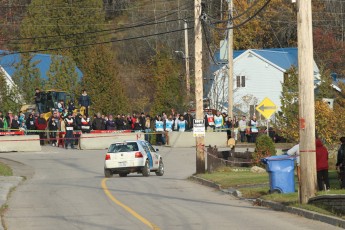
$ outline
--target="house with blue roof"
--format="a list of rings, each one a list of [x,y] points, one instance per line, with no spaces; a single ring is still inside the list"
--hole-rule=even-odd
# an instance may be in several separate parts
[[[14,84],[12,77],[16,71],[16,66],[20,63],[21,57],[22,56],[18,53],[12,53],[8,51],[0,50],[0,71],[2,71],[9,86],[12,87]],[[31,62],[36,64],[35,66],[39,71],[41,79],[45,80],[49,79],[47,74],[49,71],[54,55],[48,54],[31,53],[32,57]],[[79,79],[81,79],[83,75],[80,69],[76,66],[75,69],[79,77]]]
[[[234,92],[234,111],[243,111],[243,113],[251,116],[255,111],[255,107],[266,97],[272,100],[279,110],[281,106],[280,98],[282,91],[282,85],[284,78],[288,77],[286,72],[292,67],[298,67],[298,52],[297,48],[276,48],[272,49],[254,49],[234,51],[234,70],[233,74],[234,78],[233,88]],[[213,79],[206,94],[210,102],[210,108],[227,112],[228,102],[228,80],[227,67],[224,61],[220,60],[220,53],[218,52],[215,57],[219,64],[212,67]],[[314,60],[314,75],[315,81],[320,79],[319,70]]]

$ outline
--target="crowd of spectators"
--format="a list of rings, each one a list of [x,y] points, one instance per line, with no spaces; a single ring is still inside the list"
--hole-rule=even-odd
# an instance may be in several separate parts
[[[41,145],[44,145],[46,138],[49,136],[50,143],[55,147],[59,144],[57,140],[62,137],[65,139],[64,144],[66,148],[70,145],[73,149],[75,144],[78,144],[78,136],[81,133],[87,133],[93,130],[129,130],[135,132],[145,132],[145,139],[150,142],[153,137],[152,133],[155,133],[156,144],[168,144],[169,140],[169,132],[175,131],[184,132],[193,130],[193,121],[194,117],[191,112],[178,113],[172,110],[168,116],[165,112],[152,117],[148,114],[143,113],[139,114],[128,114],[106,115],[98,113],[91,117],[89,115],[89,109],[92,101],[84,89],[78,100],[79,110],[77,110],[72,100],[65,104],[63,100],[59,101],[56,109],[51,111],[51,117],[46,117],[47,113],[42,113],[42,101],[40,89],[35,89],[34,101],[37,109],[25,114],[22,111],[17,114],[13,114],[10,110],[7,114],[3,114],[0,110],[0,131],[22,131],[26,134],[40,134]],[[239,133],[242,143],[246,135],[248,142],[255,142],[258,131],[256,118],[255,116],[248,121],[243,115],[242,120],[238,121],[236,117],[232,118],[225,113],[218,112],[214,115],[210,110],[205,116],[205,129],[220,132],[227,132],[228,138],[234,137],[236,141]]]
[[[41,113],[33,111],[27,114],[20,112],[16,116],[10,110],[5,116],[0,110],[0,130],[20,130],[25,132],[25,134],[39,134],[42,140],[46,138],[44,130],[49,130],[49,137],[53,146],[57,146],[57,139],[60,132],[70,138],[76,137],[76,131],[84,133],[88,133],[92,130],[129,130],[133,132],[145,132],[145,139],[151,142],[152,137],[151,133],[156,132],[156,143],[161,144],[167,144],[168,140],[168,132],[177,131],[181,132],[192,131],[194,115],[190,112],[178,113],[173,111],[168,115],[164,112],[153,117],[148,114],[143,113],[139,114],[118,114],[115,116],[111,114],[107,115],[99,113],[90,118],[87,114],[84,107],[84,113],[76,113],[74,103],[68,102],[66,107],[62,101],[58,104],[58,108],[52,111],[52,115],[46,120]],[[220,132],[227,132],[228,138],[234,137],[236,141],[238,136],[243,143],[246,136],[247,142],[255,142],[256,136],[258,132],[257,123],[255,116],[248,121],[244,115],[241,120],[237,120],[236,116],[232,119],[225,113],[218,112],[215,114],[208,112],[205,116],[205,129]],[[73,149],[75,143],[67,141],[67,145],[70,145]],[[40,141],[43,146],[44,141]]]

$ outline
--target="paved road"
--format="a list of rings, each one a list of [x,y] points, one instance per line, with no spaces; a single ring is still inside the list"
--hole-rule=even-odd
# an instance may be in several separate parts
[[[134,174],[124,178],[114,177],[106,180],[103,176],[103,169],[104,151],[87,151],[67,150],[50,147],[45,147],[41,153],[2,153],[0,156],[22,162],[34,169],[34,174],[14,191],[9,201],[9,208],[4,217],[5,223],[9,230],[23,229],[27,230],[96,229],[184,229],[212,229],[289,229],[337,229],[336,227],[282,212],[277,212],[264,208],[253,206],[247,202],[238,200],[222,193],[195,183],[186,180],[195,170],[195,156],[194,149],[178,149],[164,148],[160,149],[165,161],[166,173],[163,177],[157,177],[154,173],[148,178]]]

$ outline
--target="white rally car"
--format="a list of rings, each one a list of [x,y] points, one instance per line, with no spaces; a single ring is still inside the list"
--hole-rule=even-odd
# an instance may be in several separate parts
[[[104,171],[105,177],[112,177],[113,174],[119,174],[120,177],[124,177],[131,173],[142,173],[145,177],[149,176],[151,171],[156,173],[157,176],[163,176],[164,172],[164,166],[162,158],[152,146],[149,142],[142,140],[135,140],[137,141],[132,141],[116,142],[110,145],[105,157]]]

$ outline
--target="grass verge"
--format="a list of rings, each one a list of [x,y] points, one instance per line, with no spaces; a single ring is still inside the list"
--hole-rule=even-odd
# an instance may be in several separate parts
[[[223,188],[234,187],[246,186],[259,184],[263,184],[268,183],[268,175],[269,174],[265,173],[258,174],[250,172],[247,168],[236,168],[222,167],[217,170],[217,171],[213,173],[199,174],[197,176],[202,178],[216,183],[221,185]]]
[[[242,197],[254,199],[259,197],[265,200],[273,201],[281,203],[285,205],[295,207],[312,211],[323,214],[340,217],[345,219],[345,216],[340,216],[336,214],[331,212],[327,207],[323,207],[307,204],[303,205],[299,203],[298,196],[297,192],[293,193],[283,194],[269,194],[269,180],[268,173],[253,173],[248,170],[248,168],[237,168],[223,167],[212,173],[198,174],[197,176],[221,185],[222,188],[234,188],[238,190],[242,193]],[[334,169],[329,171],[329,176],[331,188],[331,191],[327,192],[325,191],[317,192],[317,195],[334,194],[345,194],[345,190],[340,189],[340,185],[337,173]],[[295,179],[296,183],[295,188],[298,189],[297,178]]]
[[[12,169],[7,165],[1,162],[0,163],[0,176],[12,176],[13,174]]]

